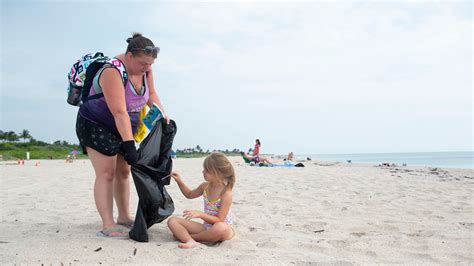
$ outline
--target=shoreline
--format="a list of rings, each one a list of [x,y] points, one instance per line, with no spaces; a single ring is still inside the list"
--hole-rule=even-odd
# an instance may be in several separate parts
[[[345,165],[358,165],[370,167],[387,168],[398,168],[417,169],[432,168],[443,169],[443,168],[455,170],[469,170],[474,171],[474,168],[452,167],[447,166],[425,165],[398,165],[396,164],[392,166],[382,166],[375,163],[365,162],[352,162],[350,163],[333,160],[326,160],[312,159],[310,160],[295,160],[295,162],[300,162],[304,164],[312,164],[322,166]],[[24,160],[25,165],[31,164],[33,165],[37,162],[45,162],[50,161],[65,162],[65,159],[32,159],[28,160]],[[182,160],[203,159],[208,155],[204,155],[197,157],[183,157],[173,158],[173,161],[177,159]],[[0,165],[18,165],[17,160],[1,160]],[[264,155],[269,157],[270,159],[275,160],[277,164],[282,163],[284,156],[277,156],[271,157],[271,155]],[[235,163],[240,163],[244,164],[243,160],[239,161],[240,156],[226,156],[233,159]],[[87,158],[78,158],[75,162],[88,161],[90,160]]]

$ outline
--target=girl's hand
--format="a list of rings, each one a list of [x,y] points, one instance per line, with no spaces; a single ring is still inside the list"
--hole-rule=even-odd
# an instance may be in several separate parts
[[[176,172],[173,171],[171,174],[171,177],[177,182],[181,180],[180,174]]]
[[[202,212],[195,210],[185,210],[183,213],[183,215],[185,219],[186,220],[190,220],[194,218],[200,218],[200,216]]]

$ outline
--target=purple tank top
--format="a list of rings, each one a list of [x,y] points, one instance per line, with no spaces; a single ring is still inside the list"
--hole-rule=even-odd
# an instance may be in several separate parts
[[[108,107],[104,97],[101,98],[89,100],[84,103],[80,106],[79,112],[82,117],[105,127],[115,132],[119,136],[120,136],[116,127],[114,118]],[[130,117],[132,128],[132,132],[135,133],[139,123],[141,109],[145,106],[149,98],[149,91],[146,82],[146,73],[143,80],[144,88],[143,95],[137,95],[132,91],[134,90],[129,79],[125,86],[125,95],[127,111]],[[98,86],[98,82],[93,82],[92,87],[91,85],[89,96],[97,94],[94,86]],[[102,71],[98,72],[99,76]]]

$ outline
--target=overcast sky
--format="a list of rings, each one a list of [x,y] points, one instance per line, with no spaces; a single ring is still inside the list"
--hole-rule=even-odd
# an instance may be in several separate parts
[[[100,51],[113,56],[125,51],[127,38],[136,30],[154,41],[161,51],[153,67],[157,91],[167,111],[179,126],[174,146],[180,149],[199,145],[205,149],[247,149],[253,146],[255,138],[262,140],[262,153],[285,153],[292,151],[298,154],[443,151],[473,151],[472,37],[473,25],[471,1],[332,2],[160,2],[49,2],[1,1],[1,130],[18,132],[27,128],[35,138],[46,141],[65,140],[78,144],[74,129],[77,108],[66,104],[67,72],[77,58],[86,53]]]

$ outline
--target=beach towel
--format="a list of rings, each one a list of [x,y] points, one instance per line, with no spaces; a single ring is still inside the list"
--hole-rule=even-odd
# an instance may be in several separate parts
[[[149,134],[141,143],[138,151],[139,157],[137,164],[131,166],[131,171],[139,199],[135,221],[129,235],[131,239],[141,242],[148,242],[149,239],[147,229],[153,225],[161,222],[173,214],[174,210],[174,204],[172,199],[164,187],[170,183],[172,167],[171,152],[173,140],[177,130],[175,122],[172,119],[168,125],[163,118],[159,123],[157,122],[151,130]]]

